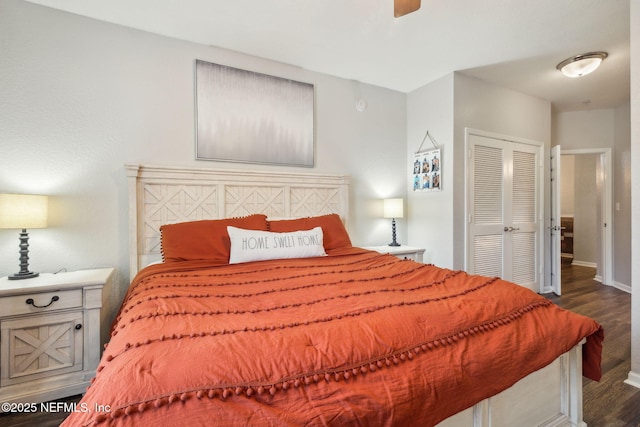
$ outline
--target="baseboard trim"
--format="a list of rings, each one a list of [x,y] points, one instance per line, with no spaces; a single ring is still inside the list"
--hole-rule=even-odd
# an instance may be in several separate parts
[[[640,373],[636,373],[632,371],[630,371],[628,375],[628,378],[623,382],[629,385],[633,386],[637,388],[640,388]]]
[[[630,294],[632,293],[631,286],[618,282],[614,281],[613,282],[611,286],[616,288],[620,290]]]
[[[540,424],[540,427],[587,427],[587,425],[584,421],[580,421],[576,424],[577,423],[572,423],[570,419],[564,414],[558,414],[557,416],[550,419]]]
[[[582,266],[586,267],[597,268],[597,263],[575,260],[575,258],[572,262],[572,265]]]

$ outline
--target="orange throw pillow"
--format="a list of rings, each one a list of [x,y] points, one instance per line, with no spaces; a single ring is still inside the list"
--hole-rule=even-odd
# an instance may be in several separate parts
[[[230,252],[230,241],[226,226],[231,226],[246,229],[267,231],[266,215],[256,214],[245,217],[195,221],[164,225],[160,227],[161,235],[161,249],[164,262],[170,262],[207,259],[218,262],[228,263]]]
[[[324,243],[324,249],[328,250],[352,246],[350,238],[340,217],[336,214],[329,214],[326,215],[287,220],[276,220],[268,222],[269,227],[269,231],[276,232],[289,232],[303,230],[309,230],[319,226],[323,229]]]

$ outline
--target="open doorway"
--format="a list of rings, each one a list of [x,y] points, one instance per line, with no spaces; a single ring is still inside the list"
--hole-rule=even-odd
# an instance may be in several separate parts
[[[561,150],[561,157],[561,235],[561,263],[590,267],[595,269],[594,279],[604,284],[611,284],[612,265],[611,220],[611,149],[595,149],[593,150]]]

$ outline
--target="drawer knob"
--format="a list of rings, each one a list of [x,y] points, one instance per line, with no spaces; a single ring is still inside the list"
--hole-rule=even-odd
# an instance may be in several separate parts
[[[30,298],[29,297],[26,301],[26,304],[31,305],[36,308],[45,308],[49,306],[54,302],[59,300],[59,297],[57,296],[53,296],[48,304],[44,305],[39,305],[35,304],[34,299]]]

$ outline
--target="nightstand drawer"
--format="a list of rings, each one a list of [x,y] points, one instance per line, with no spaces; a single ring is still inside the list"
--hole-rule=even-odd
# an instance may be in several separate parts
[[[22,295],[10,296],[0,298],[0,312],[3,316],[7,316],[45,312],[77,307],[82,307],[83,303],[83,298],[82,289],[73,289],[71,290],[64,290],[51,292],[37,293],[26,293]]]

